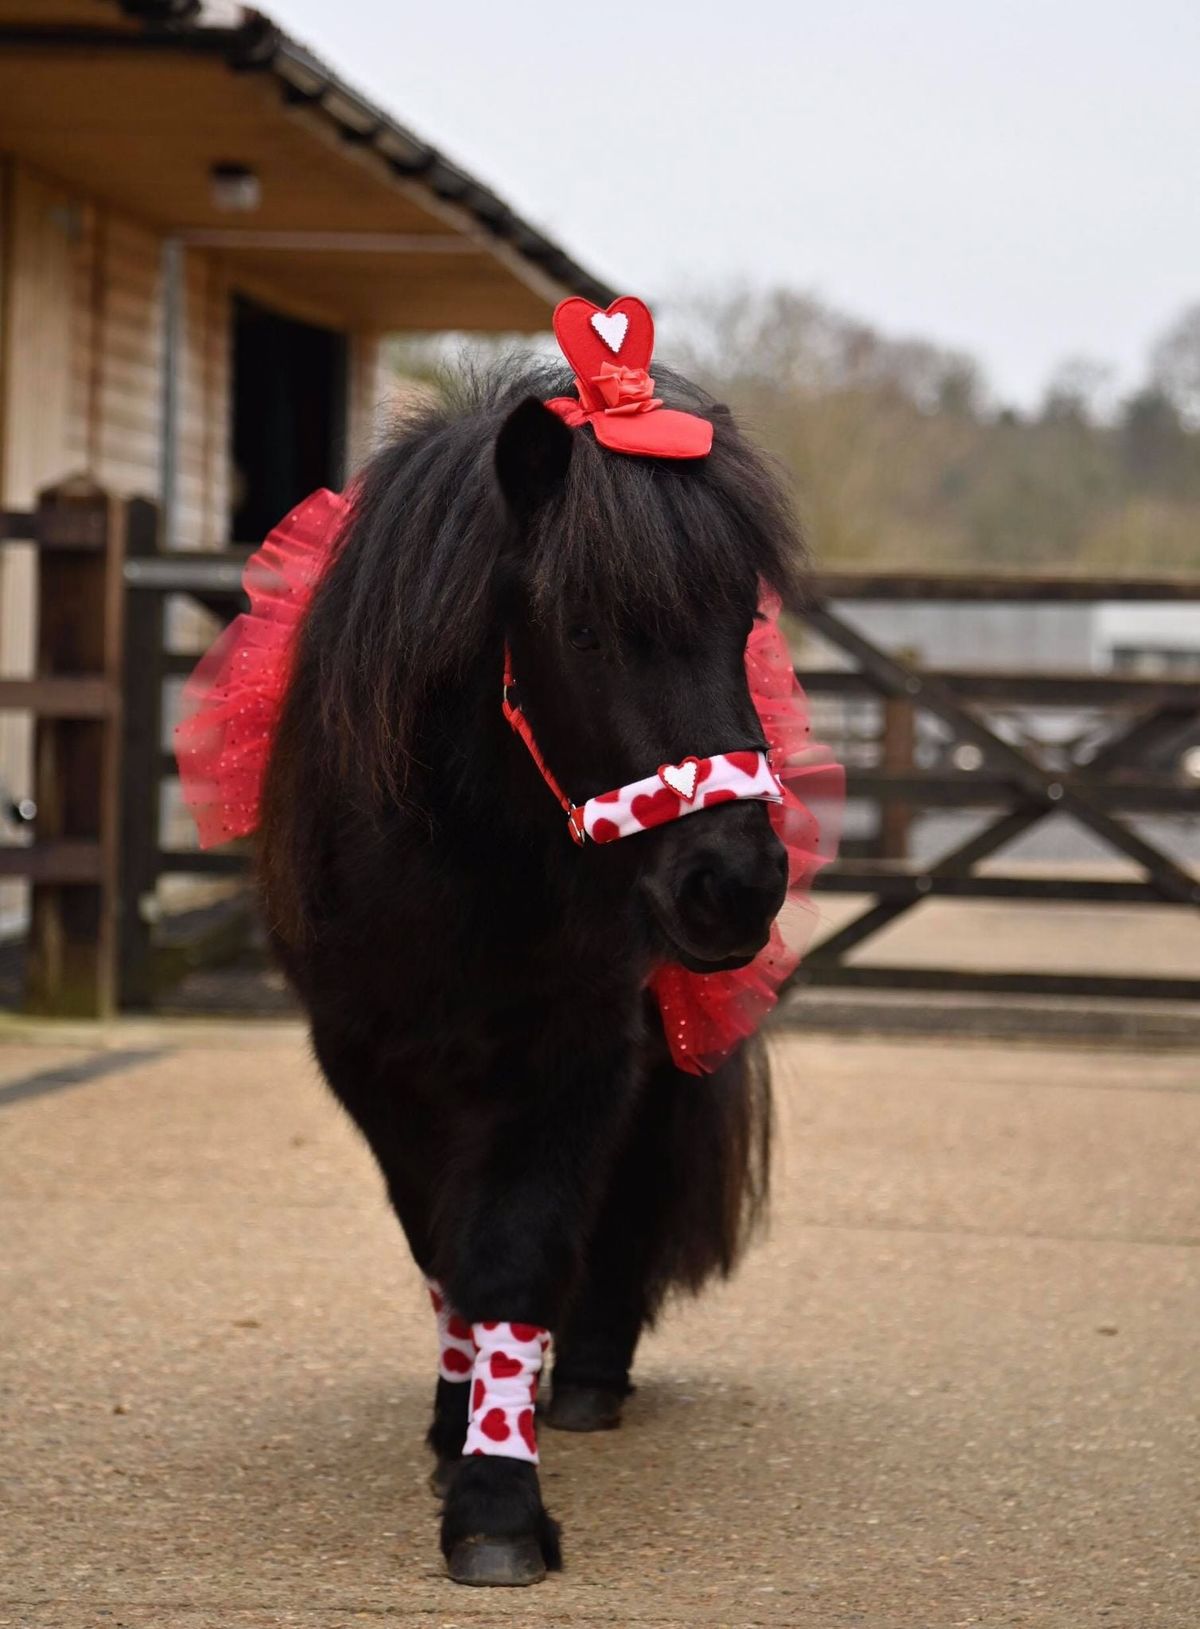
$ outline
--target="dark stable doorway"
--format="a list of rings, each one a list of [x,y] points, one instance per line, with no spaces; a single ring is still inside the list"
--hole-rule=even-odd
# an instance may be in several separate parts
[[[290,318],[239,295],[234,301],[233,370],[233,540],[257,544],[300,499],[322,485],[336,490],[342,485],[347,356],[346,335]]]

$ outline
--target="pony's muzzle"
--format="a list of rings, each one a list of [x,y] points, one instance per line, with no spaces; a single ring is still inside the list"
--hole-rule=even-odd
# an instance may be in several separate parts
[[[771,829],[764,806],[708,812],[683,825],[704,828],[693,836],[682,833],[662,870],[646,879],[647,892],[658,923],[685,965],[701,971],[744,965],[764,947],[787,893],[788,863],[785,849]]]

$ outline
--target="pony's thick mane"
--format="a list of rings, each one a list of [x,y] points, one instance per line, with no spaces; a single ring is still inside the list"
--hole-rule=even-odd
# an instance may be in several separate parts
[[[341,742],[351,771],[369,770],[378,787],[398,793],[417,718],[432,688],[461,673],[496,626],[504,583],[519,574],[536,616],[550,622],[578,614],[581,603],[647,634],[693,644],[703,638],[705,620],[724,599],[741,599],[757,577],[793,601],[803,556],[798,531],[780,480],[739,432],[730,414],[689,383],[656,366],[656,387],[667,404],[708,417],[715,425],[714,449],[706,460],[672,461],[623,456],[602,449],[587,429],[578,432],[565,486],[534,515],[519,544],[493,469],[496,437],[507,416],[522,400],[571,393],[569,373],[522,358],[480,374],[461,373],[444,384],[437,401],[409,415],[362,473],[337,559],[320,588],[302,638],[306,656],[317,668],[317,690],[327,732]]]

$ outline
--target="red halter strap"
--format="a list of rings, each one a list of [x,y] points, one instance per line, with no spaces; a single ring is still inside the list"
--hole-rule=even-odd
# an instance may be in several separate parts
[[[572,838],[580,846],[587,840],[582,823],[582,809],[574,804],[566,794],[549,768],[537,744],[530,724],[512,694],[515,685],[510,647],[505,643],[502,709],[505,719],[524,744],[547,786],[568,816],[568,825]]]

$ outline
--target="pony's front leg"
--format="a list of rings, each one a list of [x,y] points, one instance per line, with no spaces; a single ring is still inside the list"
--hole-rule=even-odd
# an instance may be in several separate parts
[[[468,1427],[462,1459],[449,1482],[442,1523],[442,1547],[453,1580],[478,1584],[535,1583],[561,1564],[557,1527],[540,1500],[534,1407],[544,1355],[580,1271],[599,1192],[627,1113],[632,1091],[632,1048],[611,1044],[620,1027],[588,1015],[591,1024],[562,1025],[560,1046],[542,1036],[541,1057],[527,1058],[495,1082],[503,1113],[463,1201],[459,1224],[447,1246],[443,1276],[451,1301],[469,1326],[476,1350],[472,1369]],[[591,1033],[593,1051],[578,1039]]]
[[[431,1490],[440,1498],[445,1497],[453,1471],[462,1455],[470,1417],[469,1400],[476,1347],[471,1328],[454,1308],[443,1285],[427,1275],[426,1284],[436,1319],[438,1346],[438,1374],[433,1418],[425,1441],[436,1457],[436,1466],[430,1478]]]

